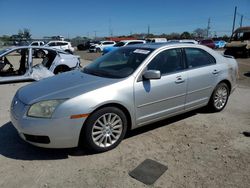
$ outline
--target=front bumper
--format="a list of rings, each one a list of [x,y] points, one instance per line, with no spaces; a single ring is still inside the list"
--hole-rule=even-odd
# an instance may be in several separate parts
[[[57,119],[53,118],[49,119],[40,118],[36,118],[26,117],[26,113],[28,109],[28,106],[24,104],[19,100],[16,105],[12,104],[10,113],[11,121],[14,126],[17,130],[21,138],[27,142],[40,147],[51,148],[68,148],[77,147],[78,145],[81,129],[86,118],[74,119],[70,119],[70,117],[59,118]],[[49,137],[49,142],[39,141],[42,139]]]

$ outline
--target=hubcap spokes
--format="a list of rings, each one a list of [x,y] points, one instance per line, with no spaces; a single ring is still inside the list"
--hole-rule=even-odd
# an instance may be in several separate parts
[[[228,93],[226,88],[224,87],[220,87],[216,92],[214,98],[214,103],[216,108],[219,109],[223,108],[225,105],[228,97]]]
[[[113,113],[106,113],[97,119],[93,127],[92,132],[92,138],[95,144],[101,147],[108,147],[112,145],[120,138],[123,128],[122,120],[121,119],[117,114]]]

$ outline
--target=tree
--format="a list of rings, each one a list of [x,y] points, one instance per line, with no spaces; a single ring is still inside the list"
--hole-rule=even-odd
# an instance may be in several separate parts
[[[198,28],[193,31],[195,32],[193,32],[195,37],[202,38],[206,37],[207,33],[207,29]]]
[[[191,34],[189,32],[186,31],[184,32],[180,35],[181,40],[182,39],[190,39],[191,38]]]
[[[180,34],[178,33],[172,32],[174,33],[169,34],[167,38],[168,40],[175,39],[179,39],[180,38]]]
[[[24,39],[25,38],[28,40],[32,39],[31,38],[31,34],[29,29],[25,28],[23,30]]]
[[[29,29],[25,28],[23,30],[21,29],[18,30],[18,34],[17,35],[20,40],[30,40],[31,38],[31,34]]]

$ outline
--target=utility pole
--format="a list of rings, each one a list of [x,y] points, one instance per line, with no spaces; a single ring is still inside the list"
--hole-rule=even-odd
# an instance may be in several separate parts
[[[150,33],[150,25],[148,25],[148,37]]]
[[[235,6],[234,17],[233,21],[232,34],[233,34],[235,26],[236,15],[237,11],[237,6]]]
[[[207,39],[209,36],[210,24],[210,18],[208,19],[207,32]]]
[[[241,27],[242,27],[243,17],[243,15],[241,15],[240,26]]]
[[[96,35],[97,31],[95,29],[94,34],[96,40]]]

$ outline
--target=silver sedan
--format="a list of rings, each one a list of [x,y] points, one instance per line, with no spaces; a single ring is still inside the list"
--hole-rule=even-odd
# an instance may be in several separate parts
[[[204,46],[192,44],[170,44],[146,44],[120,48],[99,58],[79,71],[73,71],[33,83],[18,90],[11,104],[11,116],[12,122],[23,139],[30,143],[40,147],[59,148],[75,147],[80,144],[84,144],[95,151],[100,152],[109,150],[117,146],[124,137],[127,130],[132,129],[195,109],[207,106],[215,112],[219,112],[226,106],[230,93],[235,90],[238,67],[234,58],[222,55]]]

